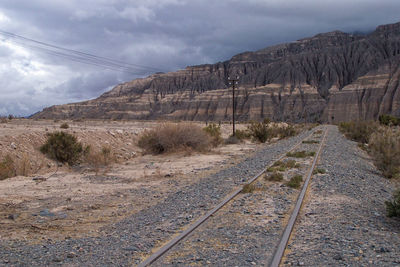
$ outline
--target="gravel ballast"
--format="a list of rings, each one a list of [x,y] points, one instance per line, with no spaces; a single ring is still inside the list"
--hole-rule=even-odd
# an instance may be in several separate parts
[[[325,174],[314,175],[311,184],[311,188],[306,202],[299,217],[287,249],[287,254],[283,261],[283,266],[400,266],[400,219],[386,217],[384,200],[389,200],[395,187],[393,182],[381,176],[366,153],[358,148],[356,143],[345,139],[336,127],[330,126],[328,137],[317,167],[327,170]]]
[[[199,217],[219,202],[238,185],[244,183],[258,173],[291,147],[310,134],[310,130],[297,136],[266,146],[250,157],[237,165],[225,169],[170,195],[166,200],[139,212],[115,224],[106,227],[95,237],[76,239],[69,239],[62,241],[55,241],[49,240],[37,245],[30,245],[21,241],[0,241],[0,266],[57,266],[61,265],[74,266],[127,266],[140,263],[152,250],[171,238],[176,233]]]

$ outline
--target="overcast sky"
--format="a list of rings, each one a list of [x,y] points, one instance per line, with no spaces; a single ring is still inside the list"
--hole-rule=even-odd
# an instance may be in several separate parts
[[[227,60],[237,53],[257,50],[275,44],[291,41],[321,33],[336,30],[347,32],[366,32],[374,30],[376,26],[400,21],[400,0],[311,0],[305,1],[291,0],[117,0],[0,0],[0,30],[61,47],[134,64],[149,66],[165,71],[174,71],[188,66]],[[79,101],[94,98],[119,83],[151,74],[150,69],[137,68],[137,71],[121,72],[68,60],[26,46],[24,42],[16,43],[14,39],[0,34],[0,115],[30,115],[48,106]]]

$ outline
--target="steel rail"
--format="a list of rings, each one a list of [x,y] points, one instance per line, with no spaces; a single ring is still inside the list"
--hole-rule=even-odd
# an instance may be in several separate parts
[[[295,223],[298,216],[300,210],[302,206],[305,195],[308,188],[313,171],[316,165],[326,137],[328,130],[326,128],[324,135],[314,159],[304,184],[301,192],[298,197],[295,208],[294,209],[289,220],[284,232],[282,236],[271,263],[269,267],[279,267],[281,261],[285,250],[287,245]]]
[[[225,205],[239,194],[243,189],[243,184],[240,187],[231,193],[221,202],[216,206],[198,219],[193,223],[186,229],[178,235],[176,236],[143,261],[136,267],[144,267],[148,266],[154,262],[182,240],[197,228],[209,218]],[[314,131],[297,143],[291,148],[282,154],[275,160],[274,160],[269,164],[259,173],[248,181],[246,184],[251,184],[261,176],[270,167],[276,162],[284,158],[288,152],[292,151],[302,144],[302,140],[303,141],[311,136],[316,131]]]

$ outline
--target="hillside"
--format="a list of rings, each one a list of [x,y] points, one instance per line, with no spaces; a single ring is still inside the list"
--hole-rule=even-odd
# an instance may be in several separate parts
[[[227,61],[214,64],[187,67],[186,69],[168,73],[158,73],[145,78],[138,79],[118,85],[94,100],[49,107],[31,117],[35,118],[60,119],[66,118],[141,119],[225,120],[231,119],[231,92],[228,88],[227,77],[236,75],[240,77],[238,94],[236,101],[238,120],[260,119],[266,117],[276,120],[293,121],[311,121],[334,122],[355,119],[375,119],[381,114],[400,115],[400,91],[399,86],[400,68],[400,23],[378,26],[375,31],[365,36],[348,34],[338,31],[320,34],[293,42],[270,47],[257,51],[238,54]]]

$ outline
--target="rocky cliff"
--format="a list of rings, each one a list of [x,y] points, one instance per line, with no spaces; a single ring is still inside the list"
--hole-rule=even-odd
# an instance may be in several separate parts
[[[353,119],[375,119],[381,114],[387,113],[400,116],[400,91],[399,87],[400,69],[400,23],[379,26],[373,33],[366,35],[353,35],[337,31],[321,34],[289,43],[270,47],[254,52],[247,52],[234,56],[230,60],[214,64],[194,66],[171,73],[157,73],[146,78],[138,79],[118,85],[110,91],[93,100],[77,103],[49,107],[32,116],[36,118],[83,118],[134,119],[154,119],[159,118],[193,120],[229,120],[232,113],[231,94],[227,80],[228,76],[240,76],[236,99],[237,117],[241,120],[260,119],[266,117],[276,120],[295,121],[313,121],[334,122]]]

